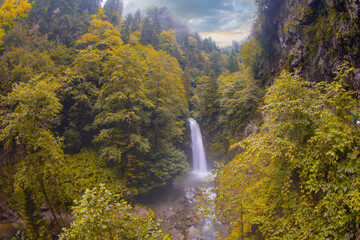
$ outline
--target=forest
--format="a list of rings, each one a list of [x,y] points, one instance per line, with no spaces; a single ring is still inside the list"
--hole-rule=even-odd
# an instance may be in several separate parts
[[[360,127],[360,3],[356,0],[314,0],[306,1],[284,0],[254,0],[257,8],[250,36],[243,42],[234,40],[231,48],[220,48],[212,38],[201,37],[176,19],[166,7],[152,7],[144,11],[124,14],[124,1],[117,0],[0,0],[0,221],[18,222],[13,240],[72,239],[176,239],[160,227],[161,223],[150,208],[148,217],[135,214],[139,199],[159,188],[171,184],[177,177],[191,170],[191,151],[188,118],[195,118],[201,126],[209,161],[213,166],[214,220],[226,226],[226,231],[217,233],[218,239],[341,239],[358,240],[360,236]],[[43,217],[45,208],[50,217]],[[207,205],[201,194],[197,197]],[[66,218],[72,212],[73,219]]]

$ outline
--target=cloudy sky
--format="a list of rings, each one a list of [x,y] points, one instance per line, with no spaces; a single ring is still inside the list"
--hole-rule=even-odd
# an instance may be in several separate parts
[[[143,10],[150,6],[156,6],[161,7],[166,6],[176,17],[176,18],[189,27],[191,31],[198,32],[201,36],[206,37],[210,36],[221,46],[231,45],[232,40],[242,41],[247,37],[251,29],[252,19],[254,13],[256,9],[253,0],[124,0],[125,8],[125,12],[133,12],[138,9]]]

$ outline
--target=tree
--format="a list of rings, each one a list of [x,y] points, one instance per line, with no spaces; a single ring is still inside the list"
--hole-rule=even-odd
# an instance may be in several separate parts
[[[225,63],[221,55],[218,51],[213,51],[210,53],[209,60],[209,68],[208,73],[212,78],[217,79],[225,69]]]
[[[137,10],[134,15],[131,27],[131,31],[134,32],[136,31],[140,31],[141,15],[141,14],[140,10]]]
[[[168,53],[171,53],[176,44],[176,35],[174,30],[173,29],[169,29],[171,30],[165,31],[165,30],[161,32],[160,39],[161,43],[160,48]]]
[[[131,208],[124,200],[120,199],[120,195],[112,193],[106,189],[105,185],[101,184],[97,187],[96,187],[91,190],[87,189],[82,197],[81,201],[75,201],[76,205],[73,209],[73,212],[77,219],[72,223],[70,227],[64,229],[64,232],[60,234],[60,240],[84,239],[103,240],[112,239],[116,240],[125,239],[148,239],[152,240],[163,239],[170,239],[167,235],[158,230],[158,224],[151,218],[132,216],[130,212]]]
[[[217,81],[216,78],[209,77],[204,75],[199,78],[198,81],[196,90],[201,102],[201,106],[200,110],[202,115],[201,118],[204,119],[204,123],[206,122],[208,125],[213,124],[210,122],[215,122],[219,112],[219,95],[218,88],[219,86]]]
[[[38,204],[45,201],[48,205],[55,220],[58,219],[55,212],[57,209],[55,203],[58,199],[59,193],[56,188],[57,184],[56,174],[58,170],[56,169],[57,163],[62,161],[64,157],[61,146],[61,139],[56,137],[51,130],[59,123],[59,114],[62,107],[56,95],[56,91],[59,89],[60,85],[57,79],[52,76],[47,76],[43,74],[35,77],[28,83],[23,83],[15,84],[12,92],[2,98],[3,116],[1,129],[0,140],[4,147],[4,159],[9,164],[16,166],[16,173],[14,177],[14,186],[15,194],[22,195],[24,190],[28,189],[30,193],[37,196]],[[19,197],[14,199],[19,201]]]
[[[93,188],[99,186],[100,183],[106,184],[108,190],[114,193],[121,194],[128,189],[119,177],[116,169],[107,166],[101,158],[98,150],[93,148],[82,148],[80,153],[65,156],[65,160],[60,163],[58,175],[59,181],[59,186],[62,190],[62,201],[59,203],[63,209],[68,209],[72,206],[74,200],[80,201],[82,195],[87,188]]]
[[[240,53],[240,45],[238,41],[233,40],[232,44],[232,48],[235,52],[236,53]]]
[[[103,148],[102,158],[110,164],[120,163],[120,173],[122,178],[126,179],[126,174],[128,165],[131,160],[136,157],[135,153],[148,151],[150,146],[148,140],[142,133],[142,126],[146,126],[149,119],[149,114],[147,110],[153,107],[152,102],[147,99],[144,87],[144,74],[145,72],[143,60],[135,50],[127,44],[113,51],[104,69],[105,77],[103,80],[101,89],[98,94],[97,102],[95,108],[98,113],[95,118],[94,124],[100,128],[100,132],[95,141],[102,144]]]
[[[119,33],[110,23],[102,20],[106,18],[101,8],[98,14],[94,15],[90,25],[89,32],[84,35],[76,42],[77,46],[81,49],[77,55],[72,66],[68,68],[63,79],[64,84],[62,93],[63,97],[64,114],[62,120],[63,132],[65,146],[67,151],[78,151],[85,145],[89,146],[96,132],[93,125],[95,116],[94,107],[97,100],[97,94],[101,86],[101,81],[104,76],[105,63],[107,62],[112,51],[122,45],[122,41]]]
[[[140,43],[143,45],[147,45],[152,43],[153,27],[151,21],[152,20],[148,17],[145,17],[143,21],[142,28],[141,27],[141,32]]]
[[[31,4],[26,0],[6,0],[1,4],[0,9],[0,44],[2,44],[4,35],[5,35],[6,30],[9,30],[12,26],[15,20],[21,18],[26,17],[28,13],[31,9]]]
[[[56,68],[55,64],[46,50],[37,48],[38,47],[33,46],[33,41],[28,43],[22,43],[18,48],[10,47],[6,50],[0,58],[0,71],[1,75],[0,77],[1,83],[0,87],[2,94],[6,94],[11,91],[14,83],[27,83],[35,76],[43,73],[48,74],[57,74],[58,69]],[[42,43],[46,46],[46,42],[38,41]],[[6,39],[6,45],[9,41]],[[13,29],[17,31],[17,28]]]
[[[229,58],[229,72],[232,73],[239,71],[239,67],[236,57],[234,55],[230,55]]]
[[[252,67],[253,67],[253,64],[255,64],[258,58],[262,51],[262,47],[260,43],[255,39],[251,39],[247,41],[246,41],[244,45],[242,46],[241,51],[241,57],[244,61],[247,66]]]
[[[45,0],[36,0],[34,3],[28,19],[28,25],[33,26],[37,26],[41,35],[46,35],[49,40],[54,40],[58,44],[64,44],[68,47],[73,47],[75,42],[84,34],[87,32],[91,20],[90,15],[94,14],[98,11],[101,1],[97,0]]]
[[[79,0],[80,4],[80,9],[87,10],[88,10],[89,14],[94,14],[98,12],[99,8],[101,5],[103,1],[104,0]]]
[[[40,210],[37,205],[37,204],[34,200],[34,196],[30,189],[29,188],[25,188],[24,190],[23,188],[23,198],[21,202],[21,215],[24,222],[25,227],[26,231],[26,236],[31,240],[41,240],[50,239],[50,237],[46,235],[45,228],[46,227],[45,222],[39,214]]]
[[[221,118],[220,125],[223,126],[223,131],[231,138],[235,138],[240,135],[241,131],[249,122],[253,117],[260,101],[261,91],[256,85],[256,83],[250,68],[245,68],[242,66],[242,70],[226,76],[220,76],[218,80],[219,84],[220,100],[219,98],[220,106],[220,112]]]
[[[121,18],[123,11],[123,1],[121,0],[107,0],[104,5],[104,10],[106,14],[108,17],[109,22],[114,26],[120,26],[121,22]]]
[[[128,44],[130,42],[131,30],[131,24],[133,20],[133,18],[131,14],[128,14],[126,17],[126,18],[122,25],[121,30],[121,37],[124,43],[124,44]]]
[[[105,166],[115,169],[123,182],[136,193],[144,193],[156,186],[162,185],[179,173],[187,169],[185,153],[176,146],[182,142],[184,129],[183,124],[187,109],[184,90],[181,79],[182,71],[174,59],[162,51],[159,53],[153,49],[140,45],[123,45],[118,33],[111,24],[102,20],[106,16],[100,11],[91,22],[89,33],[85,34],[77,43],[80,49],[72,67],[68,69],[64,78],[64,107],[65,111],[63,119],[64,133],[67,150],[78,151],[81,147],[86,146],[83,139],[94,139],[93,143],[99,144],[100,152],[100,157]]]
[[[145,56],[146,71],[145,75],[147,76],[144,82],[147,98],[154,105],[149,112],[149,122],[143,127],[143,131],[150,144],[150,148],[138,165],[133,164],[131,172],[129,172],[130,180],[139,189],[143,192],[145,192],[154,187],[163,185],[180,173],[188,170],[188,165],[186,161],[186,157],[180,146],[181,146],[184,133],[184,121],[187,117],[187,105],[184,87],[181,79],[182,71],[175,58],[172,57],[163,51],[156,51],[150,47],[139,46],[138,48],[141,55]]]
[[[158,15],[155,15],[155,17],[153,21],[152,30],[152,40],[151,42],[153,47],[157,50],[159,50],[161,42],[160,37],[161,32],[162,32],[159,20]]]
[[[114,27],[111,23],[104,21],[107,17],[104,12],[102,8],[100,8],[97,14],[92,15],[92,19],[90,23],[90,27],[88,33],[84,34],[76,43],[77,46],[84,49],[87,48],[89,49],[94,48],[100,50],[108,50],[112,48],[112,47],[116,47],[122,44],[122,40],[121,39],[120,34]]]

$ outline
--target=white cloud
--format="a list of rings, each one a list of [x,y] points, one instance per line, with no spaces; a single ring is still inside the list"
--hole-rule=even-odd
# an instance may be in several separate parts
[[[246,39],[249,34],[249,31],[241,29],[237,29],[237,30],[222,32],[221,31],[215,32],[202,32],[198,34],[202,37],[210,37],[221,47],[231,46],[233,41],[234,40],[241,41]]]
[[[191,30],[197,32],[201,35],[206,36],[211,36],[221,47],[232,43],[232,40],[242,41],[246,38],[251,29],[252,17],[256,9],[253,0],[124,0],[125,6],[125,13],[130,12],[134,12],[138,9],[141,9],[143,14],[146,8],[153,6],[161,7],[166,6],[175,16],[179,20],[183,23],[188,25]],[[241,30],[241,34],[236,34],[232,31],[238,31]]]

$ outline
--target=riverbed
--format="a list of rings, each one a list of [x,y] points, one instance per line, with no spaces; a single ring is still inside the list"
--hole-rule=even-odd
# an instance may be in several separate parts
[[[192,173],[187,173],[177,178],[173,183],[163,187],[155,189],[145,196],[141,197],[139,200],[141,204],[150,208],[155,212],[157,218],[161,223],[160,228],[165,232],[169,233],[172,239],[177,240],[216,240],[215,229],[211,226],[204,226],[208,223],[197,214],[195,206],[198,204],[195,200],[199,195],[205,181],[205,177]]]

